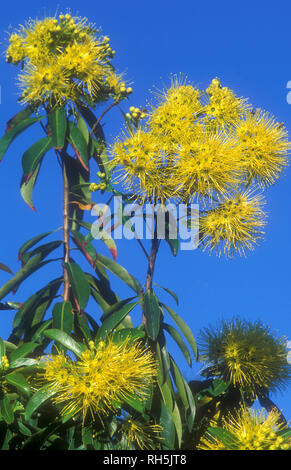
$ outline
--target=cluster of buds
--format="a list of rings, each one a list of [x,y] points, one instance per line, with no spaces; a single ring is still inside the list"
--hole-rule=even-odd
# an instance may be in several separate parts
[[[106,179],[106,174],[103,172],[98,171],[97,175],[100,179],[100,183],[99,184],[95,183],[94,182],[89,185],[89,189],[91,192],[95,192],[99,190],[105,190],[107,186]]]
[[[146,109],[141,109],[137,107],[131,106],[128,113],[126,113],[126,117],[135,124],[137,124],[139,120],[145,118],[146,114]]]
[[[2,356],[0,364],[0,366],[3,370],[8,369],[10,364],[9,365],[9,361],[6,355]]]

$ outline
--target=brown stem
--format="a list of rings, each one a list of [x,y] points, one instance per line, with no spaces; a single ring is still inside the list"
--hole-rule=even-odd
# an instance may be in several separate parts
[[[91,135],[93,134],[95,129],[102,119],[107,112],[111,109],[117,104],[119,103],[117,102],[113,102],[101,115],[98,119],[94,124],[91,129],[90,134]]]
[[[69,262],[70,254],[70,242],[69,233],[70,229],[69,208],[69,184],[66,165],[65,157],[63,154],[63,161],[62,159],[63,165],[63,219],[64,241],[64,252],[63,259],[64,263],[67,263]],[[63,268],[64,282],[64,293],[63,298],[64,302],[69,300],[70,288],[70,281],[68,273],[65,264],[64,264]]]

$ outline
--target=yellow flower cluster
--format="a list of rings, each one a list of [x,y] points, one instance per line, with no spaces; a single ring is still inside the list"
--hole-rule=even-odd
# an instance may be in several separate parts
[[[246,99],[237,98],[233,92],[228,87],[221,87],[220,81],[218,79],[214,79],[206,91],[208,96],[207,103],[205,107],[205,113],[207,117],[214,126],[215,127],[225,127],[231,124],[235,124],[242,118],[243,118],[246,112],[250,107],[247,103]]]
[[[269,329],[259,322],[255,323],[235,319],[229,322],[223,321],[215,328],[204,328],[201,333],[200,338],[201,354],[200,359],[208,365],[214,366],[216,370],[216,374],[231,382],[234,387],[239,387],[250,397],[255,398],[266,388],[271,391],[281,390],[287,384],[291,377],[291,367],[287,361],[287,350],[285,338],[277,338],[270,333]]]
[[[219,439],[211,434],[211,428],[201,440],[197,449],[204,450],[291,450],[291,442],[290,437],[284,437],[283,429],[288,430],[279,424],[279,413],[274,410],[266,416],[263,410],[257,411],[249,410],[243,406],[237,413],[224,419],[223,428],[227,433],[224,438]]]
[[[263,189],[277,180],[288,163],[288,152],[291,148],[285,128],[262,110],[253,111],[246,99],[238,98],[228,87],[222,87],[218,79],[214,79],[205,92],[176,77],[172,81],[170,88],[160,94],[158,104],[151,107],[146,123],[142,126],[137,123],[137,129],[117,139],[111,150],[112,157],[111,162],[112,167],[117,169],[117,181],[123,184],[125,188],[145,200],[156,203],[164,203],[168,200],[185,203],[189,203],[195,200],[202,204],[204,211],[201,223],[201,240],[205,247],[210,248],[210,252],[217,246],[216,254],[224,253],[231,256],[238,251],[243,255],[260,238],[265,221],[265,216],[261,208],[262,196],[255,196],[255,192]]]
[[[230,257],[236,252],[241,255],[245,254],[245,250],[252,250],[254,246],[263,235],[263,228],[265,224],[265,215],[261,208],[263,203],[262,199],[256,195],[253,196],[248,190],[243,193],[237,193],[233,196],[227,196],[212,210],[200,217],[200,224],[201,244],[204,249],[216,250],[220,256],[221,252]]]
[[[123,444],[122,449],[127,448],[136,447],[142,450],[156,449],[158,445],[159,434],[162,430],[161,426],[157,424],[153,424],[146,422],[140,422],[135,419],[129,418],[125,420],[122,426],[123,440]]]
[[[22,63],[23,70],[19,77],[19,84],[22,91],[21,101],[34,106],[45,104],[50,106],[61,105],[69,101],[76,103],[86,103],[104,101],[110,96],[119,101],[133,91],[131,88],[127,88],[122,78],[115,73],[111,63],[114,53],[109,44],[109,38],[98,36],[98,31],[83,18],[74,18],[68,13],[57,18],[46,18],[41,21],[31,21],[25,26],[21,26],[18,32],[11,35],[9,41],[10,43],[6,53],[7,61],[15,64]]]
[[[109,338],[106,342],[100,341],[97,346],[92,343],[76,362],[60,352],[55,355],[50,356],[41,378],[41,383],[47,384],[55,393],[54,402],[63,405],[62,411],[63,415],[69,414],[74,415],[81,413],[84,420],[89,410],[94,420],[94,415],[101,416],[120,407],[125,400],[135,397],[141,400],[145,399],[157,373],[157,367],[151,352],[143,347],[139,342],[127,339],[121,343],[115,342],[113,338]]]

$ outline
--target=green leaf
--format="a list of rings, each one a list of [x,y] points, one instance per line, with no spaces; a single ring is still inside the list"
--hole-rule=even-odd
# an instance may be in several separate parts
[[[65,263],[65,267],[67,268],[72,287],[72,289],[79,307],[80,311],[84,310],[88,302],[90,295],[90,286],[86,277],[83,271],[77,263],[71,262],[69,263]]]
[[[25,421],[29,421],[33,413],[46,401],[50,398],[56,393],[54,389],[55,388],[49,388],[46,386],[44,387],[43,387],[35,393],[29,401],[26,407],[25,416]]]
[[[115,312],[105,319],[98,331],[96,338],[96,342],[100,341],[102,339],[106,338],[107,334],[113,330],[133,309],[137,304],[138,306],[138,302],[128,304],[124,305],[121,309],[116,312]]]
[[[14,274],[13,273],[9,267],[4,264],[0,262],[0,270],[4,271],[10,274]]]
[[[177,305],[179,304],[179,300],[177,295],[171,290],[168,288],[163,287],[155,283],[153,283],[153,284],[162,289],[173,297],[177,304]]]
[[[60,241],[55,241],[49,242],[38,247],[31,251],[23,253],[21,256],[21,260],[23,263],[27,263],[27,261],[37,254],[40,253],[42,254],[42,259],[43,259],[49,255],[50,253],[54,251],[63,244],[63,241],[58,240]]]
[[[157,338],[160,330],[161,314],[158,300],[154,292],[147,290],[144,295],[143,312],[144,316],[146,320],[145,327],[148,335],[154,342]]]
[[[83,254],[87,260],[93,268],[94,269],[96,269],[96,265],[97,255],[96,251],[94,247],[91,243],[87,241],[85,237],[80,233],[78,231],[72,230],[71,232],[73,236],[72,237],[73,241]]]
[[[20,192],[23,199],[30,208],[34,211],[36,211],[33,201],[32,196],[34,187],[36,183],[39,172],[40,167],[40,163],[39,163],[33,174],[31,176],[27,182],[26,179],[23,175],[22,177],[20,185]]]
[[[21,373],[17,372],[12,372],[12,373],[5,376],[5,380],[11,385],[15,387],[22,393],[27,396],[31,395],[30,394],[30,388],[24,377]]]
[[[162,430],[160,433],[161,439],[163,446],[163,450],[167,449],[171,450],[174,449],[175,439],[175,426],[173,420],[172,414],[169,412],[167,408],[163,402],[161,402],[161,407],[160,424],[162,428]]]
[[[130,341],[135,341],[138,339],[143,339],[145,336],[145,332],[136,328],[124,328],[119,330],[115,331],[112,337],[113,341],[119,343],[123,343],[128,337]]]
[[[86,141],[80,129],[74,125],[74,123],[70,121],[69,124],[69,142],[73,148],[76,155],[79,161],[85,170],[89,171],[89,160],[88,149]]]
[[[187,381],[183,378],[184,384],[185,389],[187,393],[189,406],[190,407],[189,409],[187,421],[189,431],[191,432],[193,428],[195,416],[196,414],[196,406],[194,398],[190,388]]]
[[[36,142],[23,154],[22,159],[22,163],[23,175],[26,181],[32,176],[37,168],[43,157],[52,147],[52,139],[49,137],[44,137]]]
[[[214,380],[213,381],[211,385],[211,386],[204,390],[204,392],[207,392],[210,396],[215,397],[219,396],[225,392],[229,387],[230,383],[229,381],[225,382],[222,378],[218,378]]]
[[[37,340],[42,336],[44,331],[50,327],[51,327],[52,323],[52,319],[51,319],[44,321],[34,333],[31,339],[33,340],[31,341],[35,341]]]
[[[145,410],[145,402],[141,401],[141,399],[133,396],[131,397],[126,397],[125,395],[124,399],[125,403],[135,410],[139,413],[143,414]]]
[[[169,333],[179,347],[185,358],[191,368],[192,364],[190,353],[187,347],[178,331],[173,327],[169,324],[163,323],[163,329]]]
[[[170,355],[171,367],[171,374],[176,385],[178,393],[184,406],[185,410],[189,410],[189,404],[186,389],[185,389],[183,377],[181,373],[179,368],[173,358]]]
[[[61,344],[71,351],[78,357],[85,351],[86,347],[82,344],[78,343],[69,335],[65,332],[57,329],[49,329],[51,330],[46,330],[43,332],[44,336],[45,336]]]
[[[27,342],[18,347],[11,353],[10,358],[11,361],[14,361],[20,358],[22,358],[26,356],[35,349],[38,345],[37,343],[29,342]]]
[[[197,360],[198,356],[198,352],[197,345],[192,332],[188,326],[180,316],[170,307],[162,303],[161,302],[161,306],[163,306],[169,314],[173,320],[179,328],[187,340],[193,351],[196,358]]]
[[[80,116],[79,115],[77,122],[77,126],[79,130],[80,130],[85,140],[87,145],[89,144],[89,131],[86,123],[82,117]]]
[[[0,161],[1,161],[12,141],[21,133],[29,127],[36,122],[40,121],[44,117],[36,117],[34,118],[30,118],[23,120],[18,124],[14,126],[5,133],[0,140]]]
[[[25,242],[19,249],[18,255],[18,259],[21,259],[22,254],[29,250],[31,248],[38,243],[44,238],[56,231],[54,230],[52,231],[46,232],[37,236],[34,237]]]
[[[182,447],[181,446],[183,429],[182,428],[182,422],[180,412],[176,402],[175,402],[173,411],[172,412],[173,421],[175,426],[177,436],[178,444],[178,448]]]
[[[38,365],[38,361],[35,359],[31,358],[27,358],[23,357],[25,358],[19,358],[14,361],[13,360],[10,364],[10,368],[13,369],[21,367],[27,367],[36,366]]]
[[[1,337],[0,339],[0,364],[1,362],[1,358],[6,355],[6,350],[5,343]]]
[[[0,290],[0,300],[4,297],[23,281],[42,266],[42,254],[38,254],[35,256],[27,262],[25,266],[20,269],[15,276],[8,281]]]
[[[64,107],[57,107],[48,115],[48,122],[51,132],[51,136],[53,147],[56,149],[62,149],[64,145],[67,127],[67,123],[66,112]]]
[[[66,301],[66,302],[55,303],[52,313],[53,321],[52,325],[53,329],[58,329],[64,331],[69,334],[72,332],[73,326],[73,322],[74,318],[72,306],[70,302]]]
[[[108,308],[106,309],[101,317],[101,320],[102,322],[116,311],[121,309],[123,306],[127,304],[137,296],[135,296],[117,302],[112,305],[108,306]]]
[[[101,268],[104,267],[110,271],[129,286],[130,287],[137,293],[141,292],[142,288],[139,282],[124,268],[115,261],[107,257],[100,254],[98,254],[96,265],[101,265]]]
[[[4,420],[7,424],[11,424],[14,420],[14,415],[12,407],[10,403],[10,401],[7,395],[4,395],[4,397],[0,399],[0,414],[3,418]]]
[[[6,132],[13,128],[17,125],[19,124],[26,119],[28,119],[31,115],[33,113],[33,109],[29,106],[28,106],[20,111],[10,119],[9,120],[7,123]]]
[[[13,321],[13,325],[14,329],[19,329],[20,336],[24,331],[28,332],[29,328],[37,325],[41,322],[46,311],[49,306],[55,297],[63,281],[61,277],[52,281],[46,286],[42,288],[35,293],[26,300],[18,310],[15,316]]]

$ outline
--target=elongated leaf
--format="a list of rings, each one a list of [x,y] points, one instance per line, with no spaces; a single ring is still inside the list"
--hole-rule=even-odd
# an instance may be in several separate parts
[[[179,300],[177,295],[173,291],[168,288],[163,287],[155,283],[153,283],[153,284],[162,289],[173,297],[177,304],[177,305],[179,304]]]
[[[88,316],[84,312],[74,316],[74,330],[77,335],[81,334],[85,339],[88,342],[92,340],[93,339],[92,332],[89,325],[90,323]],[[98,330],[98,326],[96,323],[97,327],[95,330],[95,334],[96,334]]]
[[[188,414],[187,423],[189,431],[192,432],[193,427],[196,413],[196,406],[194,398],[190,388],[187,381],[183,378],[184,386],[187,394],[189,406],[189,410]]]
[[[71,283],[73,292],[75,295],[80,311],[84,310],[88,302],[90,294],[90,286],[86,277],[83,271],[77,263],[70,262],[72,263],[65,263],[66,268],[67,268]]]
[[[43,333],[46,329],[51,328],[52,324],[52,319],[51,319],[44,321],[34,333],[31,339],[34,341],[38,340],[43,334]]]
[[[20,259],[22,254],[29,250],[31,248],[38,243],[44,238],[53,233],[55,231],[49,231],[51,232],[46,232],[30,239],[27,241],[19,248],[18,259]]]
[[[44,137],[36,142],[27,150],[25,152],[22,157],[22,163],[23,175],[26,181],[33,175],[43,157],[52,147],[52,139],[49,137]]]
[[[72,235],[73,233],[72,239],[73,241],[76,245],[81,251],[83,253],[87,260],[93,268],[94,269],[96,269],[97,253],[93,245],[87,241],[85,237],[80,233],[77,231],[72,230]]]
[[[36,122],[40,121],[43,117],[36,117],[34,118],[30,118],[23,120],[18,124],[14,126],[5,133],[0,140],[0,161],[1,161],[12,141],[21,133],[29,127]]]
[[[137,329],[139,328],[124,328],[114,332],[113,336],[112,334],[113,341],[115,341],[118,343],[122,343],[127,339],[131,340],[129,341],[134,341],[138,339],[141,339],[145,337],[145,332],[142,330]]]
[[[52,281],[46,286],[42,288],[36,292],[25,301],[19,309],[16,314],[13,321],[13,325],[14,329],[20,329],[20,335],[25,330],[27,333],[29,329],[30,331],[30,326],[33,327],[41,322],[45,313],[45,312],[55,297],[62,282],[62,278],[60,278]]]
[[[66,112],[64,107],[56,107],[49,115],[48,122],[51,132],[52,144],[55,149],[62,149],[64,145],[67,127],[67,123]]]
[[[80,116],[79,115],[77,122],[77,126],[78,128],[81,132],[85,140],[87,145],[89,144],[89,131],[86,123],[82,117]]]
[[[52,312],[53,322],[53,329],[58,329],[64,331],[69,334],[72,332],[73,326],[73,322],[74,318],[73,311],[71,303],[67,301],[68,302],[63,302],[57,303],[55,304]]]
[[[0,270],[4,271],[10,274],[14,274],[13,273],[9,267],[4,264],[0,262]]]
[[[10,403],[10,401],[7,395],[4,395],[4,397],[0,399],[0,414],[3,418],[4,420],[7,424],[11,424],[14,420],[14,415],[12,407]]]
[[[96,341],[98,341],[105,338],[109,332],[111,332],[133,309],[137,304],[138,306],[138,302],[134,302],[123,306],[121,309],[107,317],[99,329],[96,337]]]
[[[35,186],[39,172],[40,168],[40,163],[39,163],[36,168],[34,172],[31,176],[27,182],[26,179],[23,175],[22,177],[20,185],[20,192],[23,199],[30,208],[34,211],[36,211],[35,207],[34,206],[32,195],[33,195],[33,190]]]
[[[22,358],[26,356],[35,349],[38,345],[37,343],[29,342],[27,342],[20,346],[11,353],[10,358],[11,361],[14,361],[20,358]]]
[[[13,373],[5,375],[5,380],[11,385],[12,385],[17,388],[20,392],[28,396],[30,395],[30,388],[24,377],[21,373],[17,372],[11,372]]]
[[[117,302],[110,306],[105,310],[103,315],[101,316],[101,320],[102,322],[116,311],[121,309],[121,308],[127,304],[136,297],[135,295],[135,297],[131,297]]]
[[[63,241],[54,241],[47,243],[40,246],[31,251],[23,253],[21,256],[21,261],[25,264],[30,259],[34,256],[39,253],[41,253],[43,259],[48,256],[48,255],[54,251],[63,244]]]
[[[0,300],[4,297],[10,292],[19,284],[34,272],[41,266],[42,256],[41,254],[38,254],[27,262],[27,264],[19,270],[17,274],[6,283],[0,290]]]
[[[46,330],[43,332],[44,336],[45,336],[60,343],[68,349],[72,351],[75,355],[79,357],[86,348],[83,344],[78,343],[69,335],[65,332],[57,329],[49,329],[51,330]]]
[[[183,404],[185,410],[187,411],[189,408],[189,404],[186,389],[185,389],[183,377],[181,372],[179,368],[173,358],[170,355],[171,367],[171,374],[176,385],[178,393],[180,397]]]
[[[120,279],[124,282],[136,292],[138,293],[142,291],[142,289],[140,283],[124,268],[115,261],[107,257],[100,254],[98,254],[96,265],[98,266],[101,265],[101,267],[105,267]]]
[[[20,111],[10,119],[9,120],[7,123],[6,130],[5,132],[9,132],[8,131],[16,126],[26,119],[28,119],[31,115],[33,113],[33,109],[29,106],[28,106]]]
[[[39,407],[56,393],[54,389],[53,388],[49,388],[46,386],[36,392],[29,401],[26,407],[25,416],[26,421],[29,421],[32,415]]]
[[[161,409],[160,424],[162,428],[162,430],[160,434],[161,436],[163,448],[165,450],[169,449],[170,450],[174,449],[175,439],[175,427],[172,416],[163,402],[161,402]]]
[[[38,361],[35,359],[31,358],[27,358],[23,357],[25,358],[19,358],[14,361],[13,360],[10,364],[10,367],[13,369],[21,367],[31,367],[36,366],[38,365]]]
[[[6,350],[5,343],[1,337],[0,339],[0,364],[1,362],[1,358],[6,355]]]
[[[177,438],[178,444],[178,448],[182,447],[181,446],[183,429],[182,428],[182,422],[180,412],[176,402],[175,401],[173,412],[172,410],[172,415],[176,431]]]
[[[103,312],[105,312],[114,304],[119,301],[118,297],[112,290],[109,283],[108,279],[100,275],[101,279],[100,280],[88,273],[85,273],[91,289],[91,293]]]
[[[166,305],[161,303],[161,304],[166,310],[170,315],[173,320],[177,325],[187,340],[192,349],[194,353],[196,358],[198,358],[198,352],[197,345],[192,332],[188,326],[180,316],[170,307]]]
[[[69,141],[74,150],[77,157],[79,161],[85,170],[89,171],[89,160],[88,149],[86,141],[80,129],[77,127],[71,122],[69,122]]]
[[[165,323],[163,323],[163,326],[164,330],[168,332],[174,340],[180,349],[190,367],[192,366],[191,356],[189,351],[181,336],[177,330],[173,327],[172,326]]]
[[[154,342],[157,338],[160,330],[161,314],[158,300],[153,291],[147,290],[144,296],[143,311],[144,316],[146,320],[145,327],[148,335]]]
[[[84,106],[80,106],[79,110],[84,119],[87,123],[91,129],[91,135],[92,133],[92,128],[95,139],[91,137],[92,146],[92,150],[91,150],[93,158],[95,159],[99,167],[101,172],[103,172],[107,175],[109,172],[108,166],[106,163],[108,159],[107,158],[105,153],[106,145],[104,132],[102,127],[100,123],[97,124],[97,119],[91,109]]]

